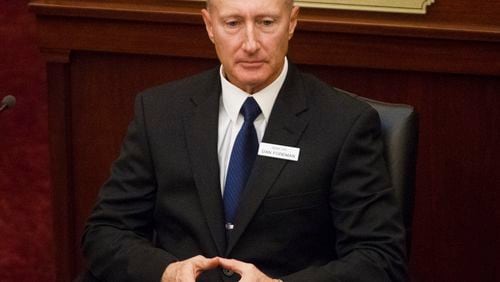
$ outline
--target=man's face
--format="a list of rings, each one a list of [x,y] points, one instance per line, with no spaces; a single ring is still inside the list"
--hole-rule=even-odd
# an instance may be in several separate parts
[[[230,82],[248,93],[254,93],[266,87],[278,77],[283,67],[284,59],[288,49],[288,42],[292,37],[297,21],[298,7],[290,7],[285,0],[210,0],[211,4],[208,9],[201,10],[209,37],[214,44],[218,56],[223,66],[224,73]]]

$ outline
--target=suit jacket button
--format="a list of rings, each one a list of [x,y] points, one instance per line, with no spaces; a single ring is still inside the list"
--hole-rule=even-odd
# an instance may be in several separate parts
[[[228,277],[230,277],[234,275],[234,272],[230,270],[226,269],[224,269],[222,270],[224,275]]]

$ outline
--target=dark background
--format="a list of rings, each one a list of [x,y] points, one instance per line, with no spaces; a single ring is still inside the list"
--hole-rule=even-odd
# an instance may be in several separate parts
[[[55,277],[55,268],[53,256],[51,192],[49,178],[49,169],[46,80],[44,64],[36,43],[35,16],[28,11],[27,1],[0,0],[0,100],[8,93],[17,97],[17,106],[0,114],[0,281],[53,281]]]

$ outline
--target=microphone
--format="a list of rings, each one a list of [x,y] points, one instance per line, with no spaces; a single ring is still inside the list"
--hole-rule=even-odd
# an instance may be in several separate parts
[[[6,95],[2,100],[0,108],[0,112],[1,112],[7,109],[14,107],[16,103],[16,99],[15,97],[11,95]]]

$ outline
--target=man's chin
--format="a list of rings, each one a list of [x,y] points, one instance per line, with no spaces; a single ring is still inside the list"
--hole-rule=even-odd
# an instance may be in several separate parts
[[[239,87],[248,93],[252,94],[261,90],[266,86],[268,86],[263,84],[265,84],[265,80],[261,79],[253,78],[251,79],[244,79],[240,80]]]
[[[239,82],[246,85],[258,84],[264,81],[265,76],[265,70],[260,69],[258,70],[250,70],[238,69],[236,73],[238,75],[233,77]]]

